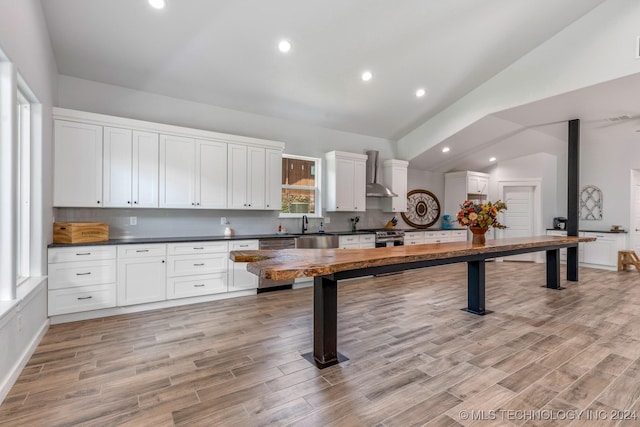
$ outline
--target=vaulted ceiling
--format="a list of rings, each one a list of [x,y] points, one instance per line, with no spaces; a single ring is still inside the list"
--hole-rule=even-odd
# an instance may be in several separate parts
[[[401,0],[334,0],[314,1],[286,0],[169,0],[166,10],[152,10],[145,0],[42,0],[42,4],[60,74],[193,101],[328,128],[398,141],[599,5],[606,0]],[[533,128],[534,110],[505,111],[472,126],[476,142],[487,147],[504,139],[517,130],[510,122]],[[417,156],[414,161],[418,167],[444,170],[465,167],[462,150],[447,163],[429,161],[432,156]],[[548,106],[540,105],[536,109],[547,123],[564,119],[566,108],[554,116]],[[293,48],[286,54],[277,50],[278,41],[288,39]],[[367,69],[374,74],[367,83],[360,76]],[[447,142],[468,139],[462,131]],[[416,89],[425,88],[426,96],[417,98]],[[578,94],[571,102],[580,102]],[[484,139],[477,132],[487,132]]]

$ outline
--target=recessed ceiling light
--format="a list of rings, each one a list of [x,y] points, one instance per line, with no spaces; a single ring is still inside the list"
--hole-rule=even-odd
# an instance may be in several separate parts
[[[281,52],[286,53],[290,51],[292,46],[290,42],[287,40],[283,40],[279,42],[278,47],[278,48]]]
[[[446,153],[450,151],[450,148],[448,147],[443,147],[442,150],[443,153]]]
[[[488,160],[491,162],[492,162],[496,161],[496,157],[492,157]]]
[[[368,71],[364,71],[361,76],[362,80],[366,82],[371,80],[373,76],[372,72]]]
[[[164,9],[166,6],[166,0],[148,0],[149,5],[156,9]]]
[[[422,88],[421,88],[416,91],[416,97],[420,98],[424,96],[426,94],[426,90]]]

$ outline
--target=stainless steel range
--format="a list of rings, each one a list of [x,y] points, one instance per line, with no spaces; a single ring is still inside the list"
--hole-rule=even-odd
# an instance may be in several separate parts
[[[381,247],[400,246],[404,245],[404,230],[384,229],[374,229],[372,230],[358,230],[361,232],[368,232],[375,233],[375,247]]]

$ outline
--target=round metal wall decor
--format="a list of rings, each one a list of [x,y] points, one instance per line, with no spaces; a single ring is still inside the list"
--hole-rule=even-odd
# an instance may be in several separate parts
[[[434,224],[439,219],[440,213],[440,204],[436,196],[428,190],[415,189],[407,193],[407,213],[400,213],[406,223],[415,228],[427,228]]]

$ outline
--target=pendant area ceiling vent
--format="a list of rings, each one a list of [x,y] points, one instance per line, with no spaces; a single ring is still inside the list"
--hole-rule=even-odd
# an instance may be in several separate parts
[[[378,160],[379,151],[367,151],[366,174],[367,183],[366,186],[366,197],[383,197],[385,198],[395,197],[399,196],[391,191],[391,190],[377,182]]]

